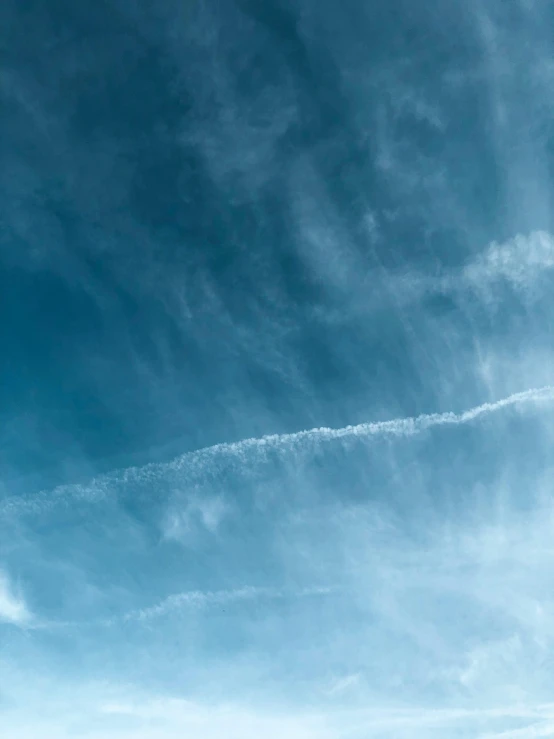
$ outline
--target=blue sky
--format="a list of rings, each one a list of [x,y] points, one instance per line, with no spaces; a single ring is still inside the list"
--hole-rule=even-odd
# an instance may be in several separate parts
[[[554,110],[554,8],[544,0],[464,2],[245,0],[31,2],[8,0],[0,8],[2,47],[0,141],[0,733],[11,739],[170,739],[174,737],[298,739],[521,739],[554,736],[554,514],[552,452],[554,437],[552,149]]]

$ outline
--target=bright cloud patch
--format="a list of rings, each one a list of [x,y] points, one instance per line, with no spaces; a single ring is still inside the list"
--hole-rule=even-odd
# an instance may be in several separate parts
[[[0,621],[13,624],[23,624],[29,620],[30,614],[24,601],[16,592],[6,573],[0,571]]]
[[[549,233],[542,231],[533,232],[527,236],[519,234],[507,242],[500,244],[493,242],[488,248],[483,255],[465,269],[465,275],[469,282],[479,285],[488,286],[493,282],[502,279],[510,283],[516,288],[522,290],[530,288],[535,280],[554,267],[554,239]]]

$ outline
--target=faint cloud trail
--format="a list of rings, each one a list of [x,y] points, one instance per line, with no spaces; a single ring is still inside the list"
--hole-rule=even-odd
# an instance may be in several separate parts
[[[101,618],[89,621],[79,620],[70,621],[66,620],[36,621],[30,627],[35,630],[51,631],[89,627],[110,627],[132,622],[145,623],[186,610],[191,611],[217,607],[221,608],[243,602],[266,600],[278,600],[325,597],[337,593],[337,587],[317,585],[294,588],[246,585],[238,588],[223,590],[189,590],[171,594],[153,605],[125,612],[109,618]]]
[[[245,586],[234,590],[206,591],[187,591],[171,595],[153,606],[126,613],[120,620],[127,621],[135,620],[144,621],[163,616],[187,607],[192,608],[200,608],[208,606],[220,606],[242,601],[257,600],[262,598],[269,599],[283,599],[289,597],[297,598],[328,595],[334,591],[332,587],[308,587],[298,590],[289,590],[272,587]]]
[[[446,412],[351,425],[340,428],[319,427],[286,434],[276,434],[242,440],[237,442],[223,443],[186,453],[167,463],[156,463],[119,470],[95,478],[87,485],[79,484],[60,486],[51,490],[24,497],[13,496],[5,499],[0,505],[0,515],[41,513],[59,505],[68,504],[72,501],[97,502],[108,497],[116,486],[154,482],[173,472],[198,475],[211,471],[220,458],[235,458],[239,463],[246,465],[262,458],[269,452],[293,453],[298,449],[312,442],[328,442],[349,438],[368,439],[374,437],[409,437],[435,427],[463,425],[505,409],[529,403],[545,404],[554,401],[554,385],[540,388],[532,388],[506,397],[497,401],[484,403],[459,413]]]

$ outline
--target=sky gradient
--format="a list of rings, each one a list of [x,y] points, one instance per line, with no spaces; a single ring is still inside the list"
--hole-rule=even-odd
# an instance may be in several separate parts
[[[525,739],[554,736],[554,355],[552,321],[554,310],[554,171],[554,6],[545,0],[383,0],[340,2],[328,0],[49,0],[3,0],[0,17],[0,734],[10,739],[429,739]]]

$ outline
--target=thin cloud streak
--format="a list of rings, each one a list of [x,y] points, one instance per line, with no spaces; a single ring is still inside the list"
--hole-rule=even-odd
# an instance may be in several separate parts
[[[241,601],[256,600],[260,598],[270,599],[295,598],[332,594],[333,589],[328,587],[309,587],[296,591],[270,587],[262,587],[246,586],[232,590],[206,591],[188,591],[171,595],[154,606],[130,612],[123,617],[122,621],[129,621],[133,620],[144,621],[163,616],[184,608],[200,608],[208,606],[219,605]]]
[[[88,621],[49,621],[35,622],[32,627],[35,631],[54,631],[62,629],[80,628],[94,626],[112,626],[132,622],[147,622],[185,610],[197,610],[229,604],[263,599],[268,600],[296,599],[331,595],[337,592],[337,588],[322,586],[308,586],[299,589],[252,586],[248,585],[238,588],[209,591],[197,590],[191,590],[171,594],[154,605],[139,609],[133,610],[111,618]]]
[[[505,409],[533,403],[544,404],[554,402],[554,386],[549,385],[515,393],[496,401],[483,403],[460,413],[450,411],[389,420],[350,425],[340,428],[320,427],[287,434],[275,434],[233,442],[222,443],[184,454],[168,463],[154,463],[139,467],[132,467],[95,478],[87,485],[65,485],[27,497],[8,497],[0,504],[0,515],[41,513],[72,500],[79,500],[89,503],[98,502],[108,497],[114,486],[136,483],[141,484],[155,481],[172,472],[199,474],[207,472],[212,462],[222,457],[236,458],[244,465],[256,461],[254,455],[261,459],[267,451],[292,452],[311,442],[330,442],[348,438],[367,439],[375,437],[410,437],[436,427],[463,425]]]

